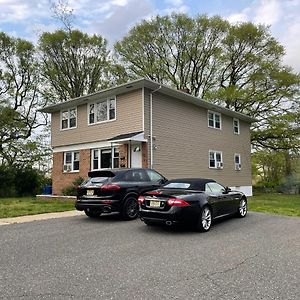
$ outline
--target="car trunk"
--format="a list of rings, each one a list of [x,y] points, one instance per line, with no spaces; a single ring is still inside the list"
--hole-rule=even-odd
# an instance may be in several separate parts
[[[169,205],[169,204],[168,200],[181,199],[187,198],[185,197],[190,194],[190,191],[183,190],[167,189],[163,189],[165,190],[160,190],[146,193],[144,196],[145,199],[143,209],[149,210],[153,210],[166,211],[170,210],[173,205]]]
[[[112,184],[111,181],[115,176],[115,173],[114,173],[110,171],[93,171],[88,173],[90,178],[85,182],[78,188],[78,197],[83,198],[89,198],[91,199],[100,197],[103,198],[107,197],[111,198],[113,196],[118,193],[119,187],[119,186]]]

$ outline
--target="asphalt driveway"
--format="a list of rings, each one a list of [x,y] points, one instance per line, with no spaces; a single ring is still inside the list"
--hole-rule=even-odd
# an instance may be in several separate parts
[[[198,233],[185,228],[175,229],[156,227],[147,227],[139,220],[128,222],[121,221],[117,216],[105,216],[96,221],[82,215],[71,217],[0,226],[0,299],[222,299],[298,299],[300,292],[300,218],[275,216],[250,212],[245,219],[231,219],[216,223],[208,233]]]

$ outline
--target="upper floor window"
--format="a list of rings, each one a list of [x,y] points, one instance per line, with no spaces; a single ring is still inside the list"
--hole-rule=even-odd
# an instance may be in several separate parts
[[[235,134],[240,134],[240,124],[238,119],[233,119],[233,130]]]
[[[223,167],[223,165],[222,152],[218,151],[209,150],[209,168],[215,168],[222,169]]]
[[[71,152],[64,152],[64,160],[63,171],[66,172],[70,172],[79,171],[79,160],[80,154],[79,156],[79,151],[73,151]]]
[[[75,108],[71,108],[66,110],[61,111],[61,129],[64,129],[75,128],[77,123],[77,109]]]
[[[92,170],[106,169],[109,168],[119,168],[119,153],[118,149],[114,147],[115,148],[111,148],[97,149],[92,150]]]
[[[103,100],[93,103],[89,104],[88,109],[89,117],[88,115],[88,120],[89,124],[93,124],[103,122],[110,120],[114,120],[116,117],[116,101],[115,97]]]
[[[240,169],[241,171],[241,158],[240,154],[235,154],[234,157],[234,164],[235,170],[239,171]]]
[[[217,129],[221,129],[221,114],[214,112],[209,111],[208,114],[208,127]]]

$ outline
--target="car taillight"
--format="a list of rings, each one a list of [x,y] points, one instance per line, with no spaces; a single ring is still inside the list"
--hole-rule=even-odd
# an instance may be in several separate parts
[[[146,193],[149,195],[159,195],[163,193],[160,191],[150,191]]]
[[[145,200],[144,196],[139,196],[138,199],[138,203],[141,204],[142,204]]]
[[[168,205],[171,206],[183,207],[184,206],[189,206],[190,204],[185,201],[181,199],[175,198],[169,198],[167,202]]]
[[[102,190],[109,191],[114,191],[119,190],[122,188],[118,185],[114,184],[106,184],[102,185],[100,189]]]

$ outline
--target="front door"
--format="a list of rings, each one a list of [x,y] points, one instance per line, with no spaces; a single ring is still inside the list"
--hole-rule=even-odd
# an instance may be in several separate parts
[[[141,143],[137,143],[139,144],[132,144],[131,147],[131,167],[134,168],[141,168],[142,166],[142,148]]]

